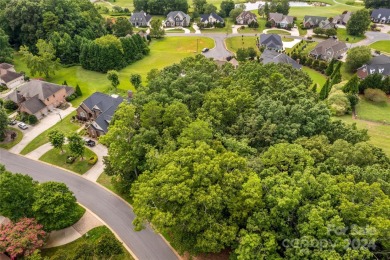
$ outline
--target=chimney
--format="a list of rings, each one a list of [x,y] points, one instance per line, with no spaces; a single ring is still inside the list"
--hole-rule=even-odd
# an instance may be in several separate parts
[[[299,58],[295,61],[299,64],[300,64],[300,60]]]
[[[128,98],[131,99],[133,98],[133,92],[130,90],[128,90],[127,93]]]

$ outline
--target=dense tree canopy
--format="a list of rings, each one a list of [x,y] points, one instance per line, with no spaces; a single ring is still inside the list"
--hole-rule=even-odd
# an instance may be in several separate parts
[[[134,0],[134,4],[135,10],[140,11],[142,10],[148,13],[155,15],[165,15],[171,11],[182,11],[186,13],[187,12],[189,7],[188,4],[187,0]]]
[[[347,70],[351,72],[355,72],[358,68],[367,63],[371,58],[371,51],[370,47],[366,46],[359,46],[353,48],[349,50],[346,60],[346,66]]]
[[[8,35],[6,35],[4,31],[0,28],[0,63],[6,62],[10,62],[12,58],[13,50],[10,45]]]
[[[347,32],[349,34],[355,36],[359,36],[364,35],[364,34],[367,30],[371,22],[370,19],[370,15],[368,11],[363,9],[357,11],[352,14],[346,26]]]
[[[389,1],[377,0],[364,0],[365,6],[367,8],[379,8],[381,7],[386,8],[390,8],[390,3]]]

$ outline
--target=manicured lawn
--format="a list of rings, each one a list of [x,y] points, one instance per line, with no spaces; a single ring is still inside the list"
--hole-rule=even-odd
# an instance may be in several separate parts
[[[72,242],[62,246],[51,248],[46,249],[42,249],[41,255],[50,259],[53,259],[56,253],[61,250],[66,254],[69,255],[76,250],[79,245],[86,243],[93,245],[97,243],[97,241],[105,235],[112,236],[112,239],[116,239],[113,233],[105,226],[101,226],[94,228],[78,239]],[[108,259],[115,260],[131,260],[133,259],[129,252],[122,246],[123,251],[124,253],[120,255],[114,256]]]
[[[390,41],[378,41],[370,45],[370,47],[376,50],[378,50],[384,52],[390,53]]]
[[[382,148],[387,155],[390,156],[390,125],[386,125],[359,120],[355,120],[349,115],[345,116],[336,118],[350,124],[355,123],[356,123],[358,129],[367,129],[370,137],[369,143],[370,143],[378,147]],[[360,117],[359,115],[358,113],[358,117]]]
[[[291,7],[289,11],[289,15],[297,17],[297,23],[300,23],[305,15],[332,17],[333,17],[340,14],[344,11],[346,10],[351,11],[353,12],[363,8],[364,7],[358,6],[348,6],[337,4],[335,4],[330,0],[330,4],[332,4],[331,6],[319,7],[320,6],[315,7],[311,6],[305,7]],[[324,2],[326,1],[321,1]]]
[[[322,74],[312,69],[305,66],[303,66],[302,70],[307,73],[310,77],[312,79],[313,83],[317,83],[318,85],[317,90],[319,91],[323,85],[324,85],[326,81],[326,77]]]
[[[9,130],[10,131],[16,132],[17,135],[15,139],[12,141],[6,143],[4,142],[0,142],[0,148],[7,149],[7,150],[11,148],[17,144],[21,141],[23,137],[23,133],[19,129],[13,128],[10,127]]]
[[[120,77],[120,84],[118,88],[123,93],[128,89],[135,90],[129,81],[130,75],[136,73],[141,75],[143,82],[145,82],[147,73],[152,69],[161,69],[174,63],[178,63],[183,58],[195,55],[197,47],[197,39],[199,39],[198,52],[206,47],[210,49],[214,47],[214,42],[211,38],[203,37],[168,37],[158,40],[153,39],[150,45],[151,50],[149,55],[119,71]],[[82,97],[71,102],[75,106],[79,105],[83,100],[93,93],[98,91],[106,93],[111,93],[115,90],[111,89],[110,83],[107,79],[105,74],[86,70],[79,66],[74,66],[66,68],[62,68],[53,75],[48,81],[60,84],[66,80],[69,86],[74,86],[79,85],[83,93]],[[22,61],[20,55],[15,55],[14,62],[17,71],[23,71],[30,74],[24,61]]]
[[[265,29],[266,19],[264,18],[258,18],[259,27],[257,28],[252,28],[246,27],[243,29],[238,29],[238,33],[260,33]]]
[[[307,29],[300,28],[302,27],[299,25],[297,25],[300,37],[301,36],[305,36],[307,33]]]
[[[53,130],[57,130],[62,132],[66,135],[67,135],[77,130],[82,126],[78,124],[71,122],[71,120],[72,116],[76,115],[76,112],[73,112],[55,125],[45,131],[30,142],[21,152],[22,155],[25,155],[36,149],[44,144],[49,142],[48,133]]]
[[[346,29],[342,28],[338,28],[337,31],[337,36],[340,41],[343,41],[347,43],[355,43],[360,41],[366,38],[363,34],[363,36],[354,36],[348,35]]]
[[[97,183],[101,184],[103,186],[119,196],[125,200],[131,205],[132,203],[132,201],[129,195],[124,195],[117,192],[117,191],[111,182],[112,176],[109,176],[103,172],[99,177],[97,180]]]
[[[92,157],[97,155],[92,151],[86,147],[85,146],[85,150],[84,159],[78,158],[71,164],[66,163],[67,156],[71,155],[72,154],[69,149],[67,145],[65,145],[64,148],[64,153],[62,153],[57,149],[53,149],[44,154],[39,160],[58,166],[77,173],[82,174],[83,174],[89,170],[93,165],[88,164],[88,160]]]
[[[353,77],[354,73],[352,73],[346,70],[346,67],[344,61],[341,66],[340,70],[342,77],[343,82],[345,80],[349,80]]]
[[[182,29],[169,29],[171,30],[167,30],[164,32],[169,33],[182,33],[186,32]]]
[[[272,30],[267,31],[267,34],[275,34],[286,35],[290,35],[292,34],[288,32],[283,30],[274,29]]]
[[[292,38],[288,38],[284,36],[283,38],[282,36],[282,41],[285,42],[291,42],[295,40]]]
[[[234,25],[234,24],[231,18],[224,18],[225,22],[225,27],[219,28],[207,28],[201,29],[201,32],[204,33],[222,33],[231,34],[232,32],[232,25]]]
[[[360,99],[358,105],[356,106],[357,114],[359,119],[364,119],[368,120],[381,122],[388,123],[390,124],[390,101],[386,102],[376,103],[365,99],[364,96],[360,96]]]
[[[258,49],[256,45],[258,37],[252,36],[239,36],[235,37],[231,37],[226,39],[225,41],[227,48],[227,49],[235,53],[238,49],[243,48],[253,47],[257,52],[258,50]]]

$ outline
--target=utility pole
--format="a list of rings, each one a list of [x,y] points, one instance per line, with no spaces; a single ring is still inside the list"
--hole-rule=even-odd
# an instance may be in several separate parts
[[[197,39],[197,46],[196,53],[198,53],[199,39]]]

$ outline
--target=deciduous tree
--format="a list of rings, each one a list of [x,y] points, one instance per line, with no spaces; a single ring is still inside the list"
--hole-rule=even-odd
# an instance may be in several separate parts
[[[362,9],[353,13],[346,26],[347,32],[349,34],[355,36],[359,36],[364,35],[364,34],[368,28],[371,22],[370,19],[370,15],[368,11],[369,10]]]
[[[75,156],[81,156],[81,159],[83,159],[83,157],[85,150],[85,143],[82,138],[78,133],[72,133],[67,137],[69,144],[68,143],[69,149]]]
[[[119,77],[119,73],[115,70],[111,70],[107,72],[107,78],[111,83],[112,87],[116,90],[118,85],[120,84]]]
[[[132,25],[128,19],[124,17],[119,17],[116,21],[114,25],[112,26],[114,35],[118,37],[124,37],[133,33],[133,29]]]
[[[0,63],[6,62],[10,62],[12,59],[13,50],[11,47],[9,43],[9,39],[8,35],[6,35],[4,31],[0,28]]]
[[[371,59],[371,51],[370,47],[366,46],[359,46],[353,48],[349,50],[346,60],[346,67],[348,71],[353,72],[360,67],[366,63]]]
[[[150,36],[153,38],[161,38],[165,35],[165,31],[162,27],[162,21],[159,19],[153,19],[151,22]]]
[[[49,140],[51,144],[53,147],[61,150],[62,153],[63,151],[63,147],[65,140],[65,135],[61,132],[57,130],[53,130],[49,132],[48,137],[49,135]]]

